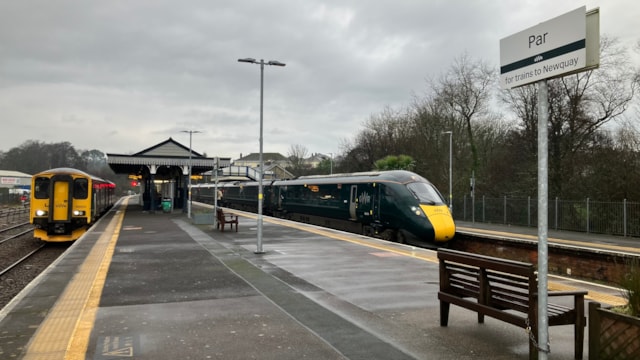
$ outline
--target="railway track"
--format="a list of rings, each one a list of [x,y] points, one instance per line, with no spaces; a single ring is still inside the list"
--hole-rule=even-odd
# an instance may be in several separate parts
[[[0,308],[2,308],[8,303],[34,279],[68,248],[69,244],[46,244],[34,238],[33,237],[33,227],[28,223],[22,223],[15,225],[0,227]]]
[[[21,264],[28,261],[29,259],[44,248],[46,244],[42,244],[24,256],[13,263],[0,270],[0,277],[19,266]]]
[[[5,227],[0,229],[0,244],[5,242],[10,241],[23,235],[30,233],[33,229],[29,222],[25,222],[19,224]]]

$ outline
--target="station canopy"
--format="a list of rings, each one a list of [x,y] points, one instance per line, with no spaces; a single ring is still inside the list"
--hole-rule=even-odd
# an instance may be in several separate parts
[[[115,154],[107,153],[107,162],[110,167],[115,173],[120,174],[137,175],[145,177],[149,174],[154,174],[157,180],[174,178],[175,168],[188,169],[188,164],[192,165],[191,173],[194,175],[202,174],[215,168],[218,159],[220,168],[229,167],[231,158],[224,158],[206,157],[181,144],[170,138],[165,141],[131,155]]]

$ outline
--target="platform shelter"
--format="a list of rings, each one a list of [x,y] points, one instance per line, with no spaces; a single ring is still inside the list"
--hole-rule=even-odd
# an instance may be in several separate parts
[[[171,138],[131,155],[115,154],[107,153],[108,166],[117,174],[128,174],[133,181],[139,181],[143,203],[143,209],[147,211],[153,211],[161,209],[163,202],[170,202],[172,209],[187,209],[189,166],[192,165],[192,178],[211,170],[228,167],[230,163],[230,158],[206,157],[190,148],[179,143]]]

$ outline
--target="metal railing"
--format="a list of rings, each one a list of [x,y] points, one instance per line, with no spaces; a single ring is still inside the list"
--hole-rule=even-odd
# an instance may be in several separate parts
[[[10,224],[15,223],[21,221],[29,221],[29,208],[20,206],[21,207],[14,207],[0,208],[0,225],[6,224]]]
[[[610,202],[594,201],[587,198],[583,200],[562,200],[558,198],[549,199],[548,208],[548,229],[607,234],[629,237],[640,237],[640,203],[627,201],[626,199],[621,202]],[[468,194],[453,204],[454,219],[464,221],[533,227],[537,227],[537,199],[532,197],[524,198],[511,198],[506,196],[498,198],[481,196],[472,199]]]

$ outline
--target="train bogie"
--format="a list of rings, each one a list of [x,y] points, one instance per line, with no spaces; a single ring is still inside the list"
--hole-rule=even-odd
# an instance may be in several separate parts
[[[34,237],[49,242],[60,242],[77,240],[86,230],[94,221],[115,203],[115,186],[112,182],[101,179],[75,169],[65,168],[58,168],[45,171],[33,176],[32,182],[30,222],[35,226]]]

